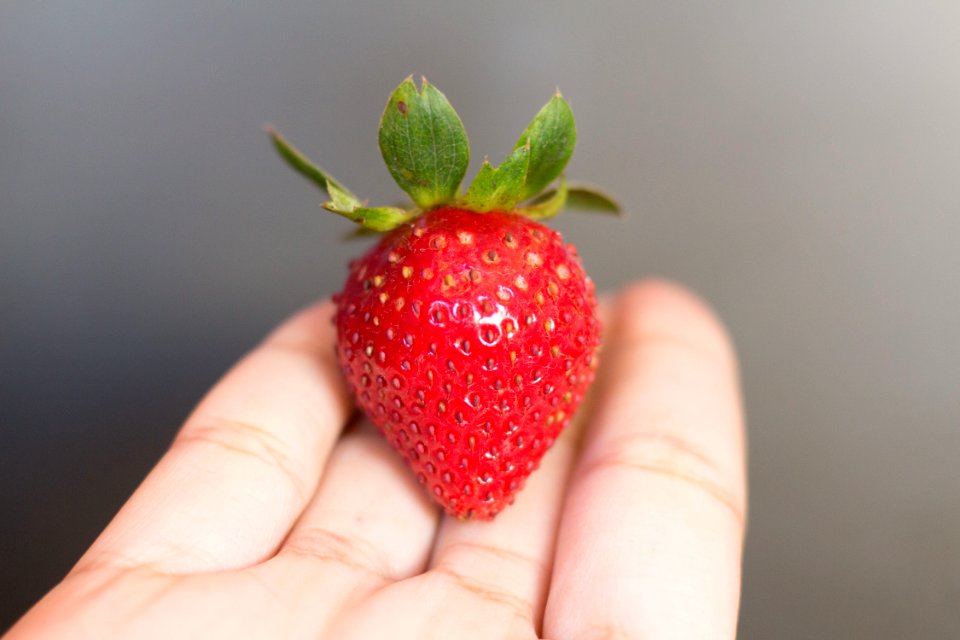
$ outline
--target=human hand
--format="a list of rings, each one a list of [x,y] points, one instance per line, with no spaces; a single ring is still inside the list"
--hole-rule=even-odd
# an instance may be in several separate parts
[[[285,323],[220,381],[187,421],[173,445],[70,574],[11,630],[8,638],[205,638],[467,639],[734,638],[736,625],[745,506],[743,425],[733,351],[721,326],[699,301],[671,284],[651,282],[629,288],[605,307],[605,337],[598,379],[579,415],[552,448],[511,507],[491,522],[458,521],[441,515],[383,439],[364,424],[342,431],[351,413],[333,353],[332,304],[319,303]]]

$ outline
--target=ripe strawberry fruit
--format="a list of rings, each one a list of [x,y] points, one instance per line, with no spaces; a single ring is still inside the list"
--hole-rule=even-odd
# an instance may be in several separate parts
[[[573,413],[593,375],[593,359],[599,336],[593,289],[572,249],[564,246],[558,233],[518,215],[500,212],[480,213],[441,207],[390,233],[369,253],[353,265],[341,296],[336,318],[344,374],[359,403],[437,499],[455,516],[491,517],[509,502]]]
[[[404,459],[433,497],[454,517],[489,519],[510,503],[574,413],[594,375],[600,331],[592,282],[584,273],[574,247],[536,220],[552,217],[566,205],[616,212],[616,203],[593,189],[569,187],[561,173],[572,153],[576,135],[570,108],[558,92],[534,118],[507,159],[496,169],[486,160],[466,193],[458,191],[467,167],[469,150],[461,121],[444,96],[424,79],[420,91],[409,77],[392,94],[380,123],[380,147],[392,175],[413,200],[415,208],[368,207],[271,129],[274,144],[285,160],[329,194],[325,208],[353,220],[368,230],[388,232],[366,255],[352,263],[342,292],[335,296],[339,360],[348,386],[359,406]],[[558,177],[557,186],[543,192]]]

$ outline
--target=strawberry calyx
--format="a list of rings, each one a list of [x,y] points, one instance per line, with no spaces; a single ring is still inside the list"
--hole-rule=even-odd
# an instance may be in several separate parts
[[[266,129],[281,157],[293,168],[325,192],[328,198],[323,207],[356,223],[363,229],[378,232],[389,231],[432,209],[449,206],[482,214],[491,211],[511,211],[534,220],[549,219],[566,208],[618,213],[621,209],[614,199],[591,185],[569,185],[562,173],[573,152],[576,141],[576,128],[570,106],[558,90],[530,122],[505,160],[496,168],[486,158],[466,191],[461,192],[461,185],[469,163],[469,145],[464,126],[446,96],[424,78],[419,90],[411,77],[405,79],[391,94],[380,122],[379,144],[383,158],[394,180],[411,197],[412,205],[404,208],[389,206],[371,207],[311,160],[270,126]]]

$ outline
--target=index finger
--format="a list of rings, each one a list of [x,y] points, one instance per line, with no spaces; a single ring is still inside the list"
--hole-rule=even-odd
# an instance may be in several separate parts
[[[301,312],[280,327],[230,371],[209,393],[185,424],[169,450],[78,564],[75,571],[91,566],[147,566],[164,572],[185,573],[236,568],[251,565],[272,555],[312,495],[330,451],[348,416],[349,404],[334,353],[333,305],[326,301]]]
[[[595,410],[590,418],[581,456],[572,474],[559,532],[554,574],[545,615],[545,636],[551,638],[734,638],[736,630],[745,503],[744,436],[735,361],[725,332],[709,310],[691,295],[672,285],[655,282],[633,287],[621,297],[602,358]]]

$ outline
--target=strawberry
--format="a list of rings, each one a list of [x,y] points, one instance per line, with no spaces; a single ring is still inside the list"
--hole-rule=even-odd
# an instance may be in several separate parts
[[[273,130],[269,131],[281,156],[330,195],[325,208],[359,223],[366,230],[388,232],[361,259],[352,262],[342,291],[335,296],[338,358],[348,387],[358,405],[402,457],[436,501],[455,517],[489,519],[510,503],[575,412],[594,376],[600,333],[593,283],[585,274],[573,245],[565,245],[560,234],[539,223],[569,205],[615,212],[618,206],[605,195],[585,187],[569,187],[561,173],[572,153],[576,135],[571,110],[559,92],[539,111],[505,161],[498,168],[485,161],[466,193],[459,192],[470,156],[463,124],[443,94],[424,80],[420,91],[409,77],[391,94],[380,125],[379,145],[392,176],[414,201],[413,208],[368,207]]]
[[[441,208],[427,213],[393,231],[352,267],[339,301],[336,319],[344,374],[362,409],[382,431],[447,511],[457,516],[491,517],[511,499],[570,418],[593,375],[594,354],[599,337],[592,283],[585,276],[573,249],[565,247],[558,233],[515,214],[494,211],[481,215],[461,209]]]

